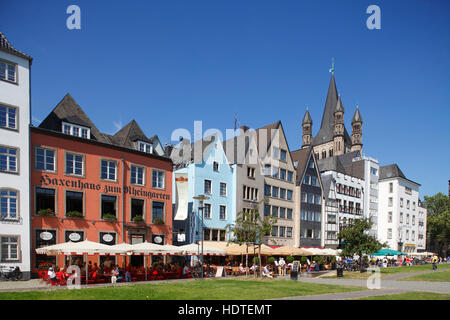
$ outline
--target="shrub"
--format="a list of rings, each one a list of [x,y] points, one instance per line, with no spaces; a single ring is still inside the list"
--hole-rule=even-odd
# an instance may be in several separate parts
[[[300,261],[302,264],[306,264],[307,262],[307,257],[306,256],[302,256],[300,259]]]
[[[143,217],[140,215],[138,215],[133,218],[133,222],[138,223],[143,223],[144,221]]]
[[[117,217],[115,215],[109,214],[104,214],[103,216],[103,220],[112,221],[117,221]]]
[[[253,259],[253,263],[258,264],[259,262],[259,261],[258,257],[254,257]]]
[[[42,209],[37,212],[37,215],[40,216],[55,216],[55,212],[51,209],[50,208],[46,209]]]
[[[289,256],[286,258],[286,262],[288,263],[291,263],[295,260],[293,256]]]
[[[72,218],[74,217],[79,218],[83,218],[83,213],[82,213],[78,211],[71,211],[67,213],[67,217],[71,217]]]
[[[268,259],[268,263],[270,264],[274,264],[273,263],[275,260],[275,258],[273,257],[269,257]]]
[[[153,221],[154,225],[155,224],[161,225],[165,223],[163,219],[161,218],[155,218]]]

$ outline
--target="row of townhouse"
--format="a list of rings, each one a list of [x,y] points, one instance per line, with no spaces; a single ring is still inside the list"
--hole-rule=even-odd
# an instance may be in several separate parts
[[[107,244],[148,242],[180,245],[204,241],[229,241],[232,236],[227,227],[235,223],[238,213],[256,209],[263,215],[277,217],[277,222],[263,240],[267,245],[287,245],[299,247],[340,247],[338,233],[356,219],[367,218],[373,222],[371,233],[382,241],[387,241],[392,248],[413,252],[426,249],[426,210],[419,205],[418,184],[406,178],[397,165],[380,167],[378,160],[362,155],[362,117],[357,107],[353,116],[351,137],[345,128],[343,103],[337,92],[334,76],[332,72],[320,129],[316,136],[312,136],[312,120],[307,109],[301,124],[303,131],[300,149],[290,150],[281,120],[254,130],[243,125],[232,139],[224,140],[216,133],[193,142],[184,137],[176,146],[167,144],[163,147],[157,136],[147,137],[134,119],[112,136],[101,132],[68,93],[37,127],[31,126],[30,87],[31,57],[13,48],[0,32],[0,264],[18,264],[28,278],[43,263],[48,262],[61,266],[71,262],[66,258],[34,254],[36,248],[67,241],[91,240]],[[141,266],[143,257],[133,256],[130,263]],[[105,257],[95,257],[93,262],[102,263]],[[207,196],[203,202],[197,200],[199,196]],[[115,257],[116,263],[122,263],[121,257]]]

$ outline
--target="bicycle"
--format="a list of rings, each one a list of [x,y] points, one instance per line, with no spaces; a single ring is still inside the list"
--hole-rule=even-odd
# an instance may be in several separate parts
[[[0,266],[0,279],[5,280],[10,280],[17,281],[22,279],[23,275],[23,274],[18,266],[14,267],[10,266]]]

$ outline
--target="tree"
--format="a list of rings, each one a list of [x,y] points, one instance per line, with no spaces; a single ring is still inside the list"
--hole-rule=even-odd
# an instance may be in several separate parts
[[[248,246],[251,244],[258,247],[258,263],[260,272],[262,271],[261,264],[261,246],[263,242],[263,238],[271,233],[273,225],[275,225],[277,221],[277,217],[273,216],[261,216],[256,205],[253,209],[243,212],[239,212],[237,215],[235,224],[227,225],[228,231],[232,233],[233,237],[227,242],[236,243],[240,245],[244,244],[247,246],[246,255],[246,266],[248,266]],[[267,202],[267,199],[263,199],[262,202]]]
[[[338,233],[338,238],[342,240],[345,244],[342,249],[341,256],[352,256],[357,255],[361,258],[365,254],[372,254],[384,247],[388,245],[385,243],[381,243],[374,237],[368,234],[367,231],[371,229],[372,223],[367,219],[356,219],[353,224],[346,227]]]
[[[438,254],[445,256],[447,255],[448,245],[450,242],[450,198],[442,193],[437,193],[436,195],[429,197],[425,196],[424,206],[427,208],[427,230],[429,237],[429,242],[432,248],[437,251]]]

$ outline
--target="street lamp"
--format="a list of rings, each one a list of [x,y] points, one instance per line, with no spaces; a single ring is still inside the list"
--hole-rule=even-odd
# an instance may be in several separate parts
[[[203,252],[204,232],[203,229],[203,220],[204,210],[203,201],[206,200],[210,199],[210,197],[204,195],[200,195],[192,198],[199,201],[199,212],[201,209],[201,278],[205,277],[204,276],[203,263],[203,257],[204,259]]]

